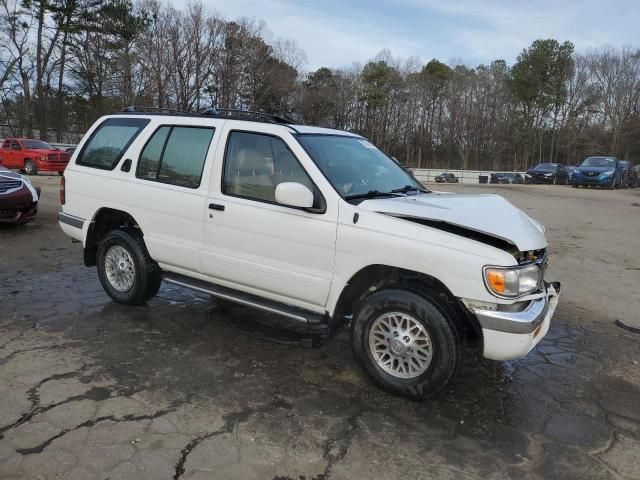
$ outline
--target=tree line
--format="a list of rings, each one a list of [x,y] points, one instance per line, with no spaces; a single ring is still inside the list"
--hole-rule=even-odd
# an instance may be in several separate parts
[[[98,117],[133,104],[196,112],[212,106],[255,110],[287,116],[298,122],[350,130],[364,135],[408,166],[431,168],[498,169],[521,170],[544,160],[574,165],[587,155],[613,155],[640,163],[640,50],[630,47],[618,48],[606,47],[581,53],[575,52],[573,44],[552,39],[537,40],[521,52],[512,66],[500,59],[474,68],[454,62],[447,64],[435,59],[423,64],[416,58],[400,59],[385,50],[363,65],[357,63],[345,68],[322,68],[309,72],[304,70],[305,54],[293,41],[274,38],[264,23],[250,19],[228,20],[208,10],[203,3],[190,3],[183,9],[155,0],[0,0],[0,134],[36,137],[51,141],[76,141]]]

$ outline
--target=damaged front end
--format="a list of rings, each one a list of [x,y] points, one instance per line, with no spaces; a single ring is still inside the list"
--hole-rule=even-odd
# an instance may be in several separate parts
[[[485,300],[458,298],[469,313],[475,317],[482,330],[483,357],[496,360],[508,360],[520,358],[527,354],[545,335],[557,305],[560,292],[560,284],[556,282],[549,283],[544,281],[548,258],[548,251],[544,227],[501,197],[494,195],[471,195],[428,194],[409,197],[365,201],[359,206],[373,211],[455,235],[499,249],[513,257],[514,263],[486,265],[478,273],[494,301],[487,300],[487,295],[477,295]]]

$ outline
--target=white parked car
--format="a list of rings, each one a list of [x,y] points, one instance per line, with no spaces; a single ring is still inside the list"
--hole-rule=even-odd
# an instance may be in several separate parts
[[[424,398],[442,390],[455,376],[467,341],[480,346],[483,356],[493,360],[511,360],[524,356],[545,336],[558,301],[559,284],[544,282],[547,242],[541,225],[498,195],[455,195],[428,191],[399,165],[363,137],[344,131],[289,124],[285,119],[247,112],[214,110],[204,114],[184,114],[129,108],[122,113],[103,117],[93,125],[75,151],[62,179],[60,225],[66,234],[84,244],[84,264],[95,266],[104,289],[118,303],[137,305],[156,295],[162,280],[280,315],[282,322],[327,335],[342,324],[350,325],[354,354],[370,376],[385,389],[414,399]]]

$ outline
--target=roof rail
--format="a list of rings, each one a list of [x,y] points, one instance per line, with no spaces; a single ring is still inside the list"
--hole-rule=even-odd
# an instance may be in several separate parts
[[[178,115],[190,115],[195,116],[200,115],[193,112],[189,112],[178,110],[158,107],[136,106],[128,106],[122,110],[122,112],[131,113],[152,113]]]
[[[233,109],[212,107],[201,112],[203,115],[207,115],[231,119],[255,121],[287,125],[288,124],[295,123],[290,119],[276,115],[266,113],[247,110]]]
[[[189,116],[207,116],[228,119],[250,121],[286,125],[295,130],[290,124],[296,123],[292,120],[281,116],[266,113],[247,110],[220,108],[212,107],[199,112],[188,112],[179,110],[157,107],[135,106],[128,106],[121,111],[125,113],[147,114]]]

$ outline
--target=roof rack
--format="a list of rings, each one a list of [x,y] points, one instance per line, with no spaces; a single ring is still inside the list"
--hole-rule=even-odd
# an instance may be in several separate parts
[[[198,116],[198,114],[193,112],[189,112],[178,110],[158,107],[136,106],[128,106],[122,110],[122,112],[129,113],[149,113],[162,114],[179,115]]]
[[[283,124],[287,125],[293,123],[293,121],[284,117],[266,113],[247,110],[220,108],[212,107],[201,112],[203,115],[207,115],[232,119],[255,121],[270,123]]]
[[[293,120],[280,116],[266,113],[247,110],[220,108],[212,107],[200,112],[187,112],[179,110],[155,107],[128,106],[121,111],[126,113],[164,114],[186,116],[205,116],[239,120],[288,125],[294,123]]]

